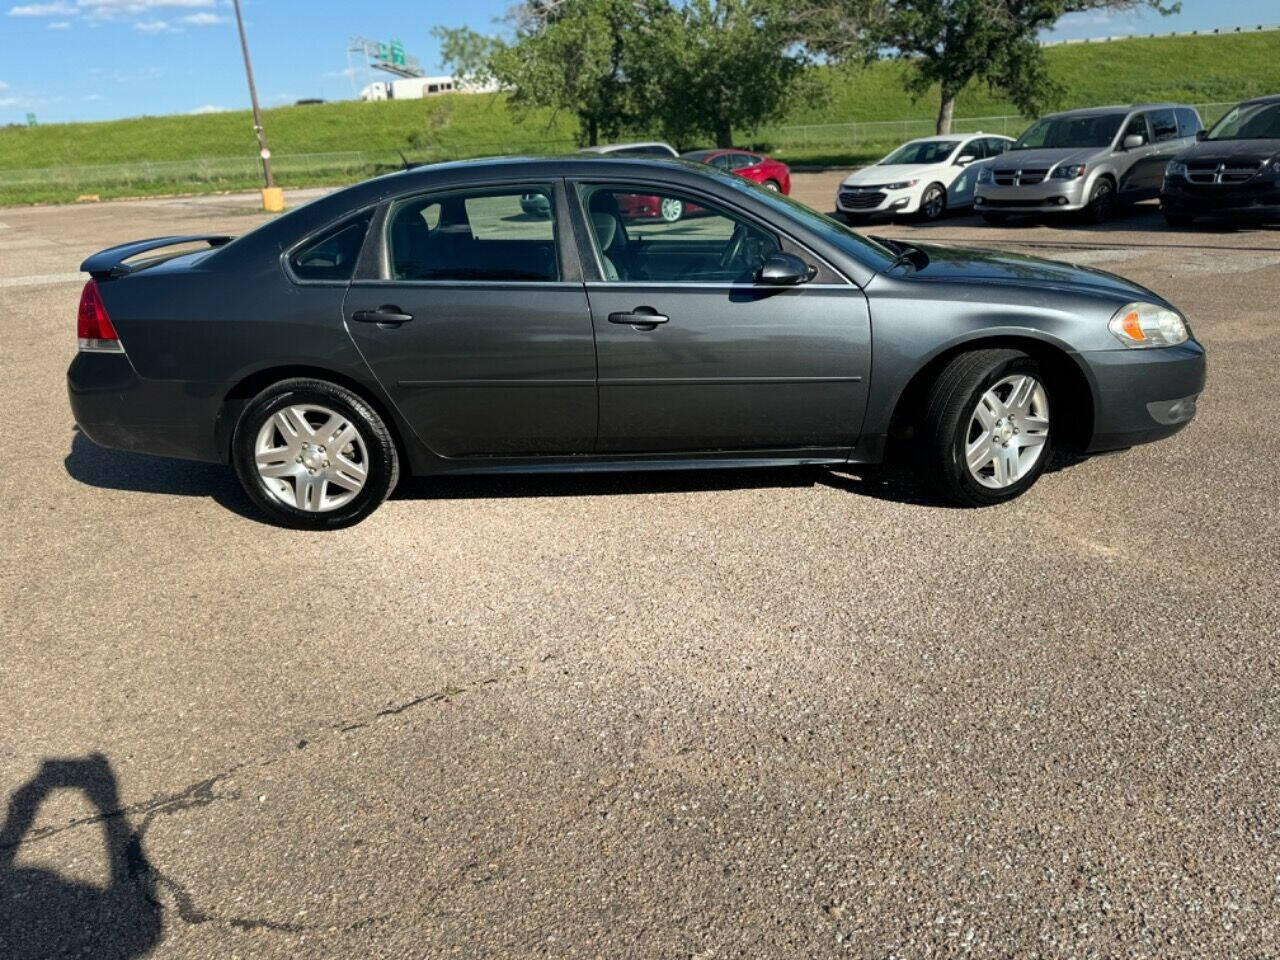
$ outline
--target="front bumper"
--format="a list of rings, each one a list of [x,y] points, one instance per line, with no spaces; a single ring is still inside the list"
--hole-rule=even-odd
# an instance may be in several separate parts
[[[1280,180],[1262,181],[1252,184],[1192,184],[1179,179],[1166,179],[1160,194],[1161,210],[1172,215],[1230,218],[1280,219]]]
[[[1179,346],[1147,349],[1118,348],[1111,350],[1085,352],[1078,355],[1088,369],[1095,388],[1095,410],[1093,434],[1086,452],[1099,452],[1123,448],[1164,438],[1184,428],[1195,417],[1197,400],[1204,387],[1206,376],[1206,359],[1203,347],[1193,339]]]
[[[850,217],[868,217],[912,213],[919,209],[919,188],[909,188],[891,191],[880,188],[860,190],[841,185],[836,194],[836,207],[839,212]]]
[[[211,386],[208,390],[187,382],[145,380],[138,376],[126,354],[78,352],[67,372],[68,393],[73,417],[82,434],[98,445],[132,452],[220,463],[226,459],[216,436],[220,403]]]
[[[978,184],[975,190],[974,209],[980,212],[1021,212],[1034,213],[1078,211],[1087,206],[1086,178],[1080,177],[1072,181],[1047,179],[1038,184],[1021,186],[1001,186],[997,184]]]

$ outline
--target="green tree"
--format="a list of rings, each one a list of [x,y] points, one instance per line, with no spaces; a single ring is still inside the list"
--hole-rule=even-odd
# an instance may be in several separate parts
[[[1039,42],[1039,32],[1052,27],[1064,14],[1091,11],[1118,11],[1148,8],[1166,14],[1177,12],[1181,3],[1166,5],[1159,0],[807,0],[808,18],[802,18],[801,38],[813,48],[834,56],[879,51],[905,59],[911,66],[908,90],[921,97],[937,85],[940,91],[937,132],[950,134],[956,99],[965,86],[976,79],[1006,94],[1025,114],[1036,115],[1060,102],[1063,89],[1050,78]]]
[[[666,137],[684,146],[705,137],[722,147],[733,146],[733,129],[750,130],[781,115],[793,96],[799,96],[809,60],[797,44],[784,0],[689,0],[677,7],[667,0],[645,0],[643,21],[627,58],[627,74],[652,110]]]
[[[528,105],[572,112],[579,119],[583,139],[594,146],[601,137],[614,138],[635,124],[643,112],[637,110],[634,87],[624,76],[624,61],[628,40],[639,25],[639,10],[634,0],[544,0],[512,9],[507,18],[514,27],[514,38],[507,41],[465,29],[432,31],[442,42],[442,58],[457,75],[493,80],[509,90],[513,110]]]

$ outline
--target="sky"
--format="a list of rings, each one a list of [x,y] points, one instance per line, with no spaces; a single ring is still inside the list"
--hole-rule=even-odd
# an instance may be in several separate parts
[[[41,123],[106,119],[145,114],[188,113],[247,108],[249,100],[229,0],[0,0],[0,123],[25,122],[29,112]],[[428,73],[444,72],[430,28],[438,24],[492,31],[511,0],[426,0],[384,0],[369,7],[346,0],[243,0],[243,8],[260,100],[264,107],[288,104],[301,98],[344,99],[355,95],[345,53],[351,36],[402,40],[409,54],[417,56]],[[1153,13],[1069,14],[1046,39],[1115,36],[1280,22],[1280,0],[1183,0],[1182,13],[1165,18]],[[362,73],[354,78],[357,89],[371,78]]]

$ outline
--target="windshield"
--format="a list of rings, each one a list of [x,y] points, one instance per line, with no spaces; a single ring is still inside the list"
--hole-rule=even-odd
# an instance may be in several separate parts
[[[1280,139],[1280,102],[1274,102],[1239,106],[1232,109],[1215,124],[1206,136],[1206,140],[1275,139]]]
[[[1035,122],[1012,146],[1011,150],[1100,147],[1110,146],[1126,117],[1123,113],[1092,115],[1048,117]]]
[[[737,176],[716,176],[720,182],[766,203],[790,220],[799,224],[870,268],[881,272],[890,268],[898,258],[895,253],[883,245],[855,232],[843,224],[789,197]]]
[[[944,162],[957,147],[959,141],[913,141],[902,146],[880,161],[878,165],[905,164],[934,164]]]

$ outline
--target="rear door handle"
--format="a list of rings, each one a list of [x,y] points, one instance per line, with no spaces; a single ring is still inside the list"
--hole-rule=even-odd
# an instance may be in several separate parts
[[[404,312],[397,306],[385,305],[373,310],[358,310],[353,313],[351,319],[356,322],[384,324],[396,326],[414,320],[412,315]]]
[[[630,312],[617,312],[607,315],[610,323],[637,326],[652,326],[669,322],[669,317],[659,313],[651,307],[638,307]]]

